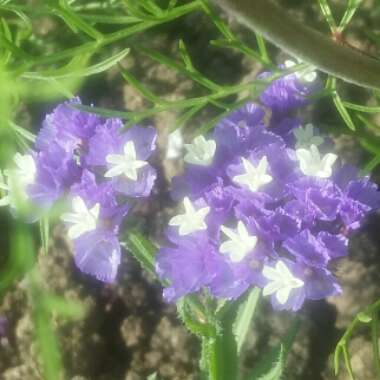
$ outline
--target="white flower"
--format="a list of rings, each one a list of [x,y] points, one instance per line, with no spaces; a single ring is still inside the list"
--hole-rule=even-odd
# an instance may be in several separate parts
[[[300,163],[300,168],[303,173],[308,176],[312,176],[322,178],[329,178],[332,174],[332,167],[335,162],[338,156],[332,153],[327,153],[322,159],[318,149],[315,145],[311,145],[310,150],[302,148],[296,150],[296,154],[298,159]]]
[[[318,146],[322,144],[324,141],[322,137],[315,135],[314,134],[314,129],[313,125],[309,123],[310,124],[306,124],[304,128],[302,127],[297,128],[293,130],[293,133],[296,139],[296,146],[295,144],[296,149],[309,147],[312,145]]]
[[[196,210],[188,197],[185,197],[183,201],[185,213],[173,217],[169,222],[169,226],[179,226],[179,235],[182,236],[187,235],[200,230],[206,230],[207,226],[204,220],[211,208],[206,207]]]
[[[185,148],[187,152],[184,158],[185,162],[196,165],[207,166],[211,164],[216,150],[216,144],[214,140],[207,140],[202,136],[197,136],[191,144],[185,144]]]
[[[137,170],[146,165],[148,165],[146,161],[137,160],[136,157],[135,145],[134,145],[133,141],[128,141],[124,146],[124,155],[110,154],[106,156],[106,162],[114,166],[106,172],[104,176],[108,178],[119,176],[123,174],[129,179],[135,181],[137,180],[138,176]]]
[[[298,278],[294,277],[287,267],[284,262],[278,261],[274,267],[264,266],[262,273],[270,282],[264,287],[263,292],[264,296],[270,295],[275,293],[277,301],[282,305],[286,303],[292,290],[304,286],[304,282]]]
[[[233,181],[241,185],[247,186],[252,192],[256,192],[259,188],[271,182],[272,181],[272,177],[266,173],[268,166],[267,156],[263,156],[259,162],[257,167],[254,167],[251,162],[246,159],[242,157],[242,162],[246,173],[233,177]]]
[[[298,79],[305,82],[311,83],[315,81],[317,77],[317,74],[314,67],[310,65],[309,67],[299,71],[296,71],[295,74]],[[295,62],[291,60],[285,60],[284,64],[286,68],[290,68],[296,65],[297,64],[303,63],[301,60],[297,59],[298,63]]]
[[[180,129],[176,129],[176,130],[168,135],[168,140],[167,144],[166,157],[168,159],[175,159],[179,157],[180,157],[183,146],[183,139],[182,134]]]
[[[61,220],[73,225],[69,227],[68,234],[71,239],[75,239],[79,237],[83,234],[87,232],[92,231],[96,229],[100,208],[100,204],[96,203],[91,209],[88,209],[84,201],[80,196],[75,196],[72,201],[72,208],[74,212],[70,213],[66,213],[61,216]]]
[[[0,190],[3,190],[1,191],[9,193],[9,187],[1,170],[0,171]],[[0,198],[0,207],[10,205],[11,200],[9,194]]]
[[[36,172],[36,167],[35,162],[32,156],[27,154],[22,156],[20,153],[16,153],[14,157],[14,161],[16,164],[16,168],[12,171],[15,176],[20,184],[26,185],[34,183]]]
[[[14,160],[16,167],[12,169],[4,171],[4,175],[0,172],[0,189],[6,192],[8,194],[0,199],[0,206],[10,205],[14,209],[16,205],[16,200],[22,201],[27,199],[26,188],[30,184],[34,183],[37,169],[32,155],[27,154],[23,155],[16,153],[14,157]]]
[[[221,225],[221,230],[229,239],[221,244],[219,249],[221,253],[228,254],[232,262],[239,262],[250,252],[254,249],[257,243],[257,237],[249,235],[246,227],[242,221],[239,221],[237,225],[237,231]]]

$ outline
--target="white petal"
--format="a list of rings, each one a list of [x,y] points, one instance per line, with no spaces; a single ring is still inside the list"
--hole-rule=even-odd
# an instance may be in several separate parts
[[[175,216],[170,219],[168,224],[171,226],[177,226],[181,225],[184,221],[184,216],[182,215],[177,215]]]
[[[120,166],[115,166],[107,171],[106,172],[104,175],[105,178],[111,178],[119,176],[122,174],[123,174],[124,170],[123,166],[119,165]]]
[[[292,289],[293,288],[287,287],[285,287],[277,291],[276,296],[277,301],[282,305],[284,305],[287,301],[289,297],[290,293]]]
[[[280,288],[281,290],[282,285],[281,283],[277,281],[272,281],[274,282],[269,282],[263,289],[263,296],[267,296],[277,292]]]
[[[133,142],[134,141],[129,141],[125,144],[124,149],[125,156],[126,156],[131,159],[134,160],[136,159],[136,153],[135,146]]]
[[[277,270],[273,268],[268,266],[264,266],[262,273],[265,278],[272,280],[277,281],[279,277]]]
[[[72,201],[72,209],[77,213],[86,213],[88,210],[86,205],[83,199],[79,196],[75,196]]]
[[[5,206],[6,206],[10,205],[11,201],[10,203],[10,198],[9,196],[5,196],[1,198],[0,199],[0,207]]]

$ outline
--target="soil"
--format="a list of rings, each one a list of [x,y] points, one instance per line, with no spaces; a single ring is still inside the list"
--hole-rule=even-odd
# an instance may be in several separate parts
[[[71,249],[62,226],[57,223],[50,237],[49,254],[39,254],[38,266],[47,289],[67,299],[80,302],[86,309],[85,317],[78,320],[55,319],[54,323],[59,337],[66,379],[79,380],[142,380],[156,371],[162,380],[196,380],[200,347],[198,341],[188,333],[176,316],[175,306],[166,304],[162,301],[161,288],[139,266],[130,255],[124,254],[117,283],[113,285],[104,285],[79,272],[73,262]],[[302,326],[289,359],[289,364],[284,380],[345,380],[350,378],[343,368],[339,376],[333,374],[332,355],[337,341],[359,310],[380,298],[380,236],[380,215],[372,215],[362,229],[350,241],[350,257],[341,261],[335,272],[343,288],[343,296],[306,304],[300,315]],[[178,38],[184,38],[196,67],[218,83],[236,83],[241,80],[254,77],[262,67],[235,52],[210,47],[208,41],[218,36],[217,32],[204,16],[194,14],[152,32],[148,32],[130,43],[146,45],[171,55],[176,54]],[[7,291],[0,303],[0,380],[42,380],[41,371],[37,358],[30,304],[25,294],[26,281],[20,281]],[[175,125],[176,113],[161,113],[152,120],[159,131],[160,152],[156,160],[156,166],[164,178],[157,185],[153,199],[140,209],[140,218],[145,220],[146,230],[152,238],[158,239],[175,205],[169,197],[169,179],[181,170],[181,161],[164,158],[170,128]],[[123,64],[156,94],[173,99],[199,95],[202,90],[184,77],[138,54],[131,54]],[[133,87],[120,82],[118,70],[112,70],[105,75],[89,79],[79,92],[84,102],[117,109],[139,110],[149,105]],[[246,370],[287,331],[291,317],[289,313],[274,313],[264,300],[247,340],[242,363]],[[364,326],[355,333],[350,348],[353,360],[353,369],[359,380],[373,380],[371,342],[368,329]],[[306,111],[307,117],[319,125],[334,126],[342,124],[334,108],[326,100],[322,100]],[[367,157],[349,135],[334,136],[337,148],[347,161],[358,164]],[[296,17],[312,20],[313,25],[323,28],[316,6],[306,6],[306,2],[286,0]],[[374,23],[370,11],[371,1],[364,1],[364,8],[348,33],[352,40],[360,40],[360,26],[364,21]],[[24,105],[33,123],[39,125],[43,114],[42,108],[35,105]],[[186,130],[190,130],[216,110],[209,109],[199,115]],[[233,22],[230,26],[246,39],[251,38],[249,32]],[[9,229],[10,219],[3,211],[0,215],[2,231]],[[285,57],[275,49],[270,48],[272,54],[280,61]],[[356,97],[362,96],[362,92],[354,93],[343,86],[342,91]],[[6,238],[1,237],[1,247],[7,247]],[[338,10],[342,2],[334,2]]]

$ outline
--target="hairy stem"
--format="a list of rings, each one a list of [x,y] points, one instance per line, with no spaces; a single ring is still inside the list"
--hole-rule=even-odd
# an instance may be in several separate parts
[[[368,56],[347,46],[335,42],[325,35],[296,21],[284,10],[269,0],[214,0],[214,2],[236,17],[247,26],[257,32],[288,53],[301,59],[306,62],[315,66],[322,71],[349,82],[365,87],[376,89],[380,89],[380,60]]]

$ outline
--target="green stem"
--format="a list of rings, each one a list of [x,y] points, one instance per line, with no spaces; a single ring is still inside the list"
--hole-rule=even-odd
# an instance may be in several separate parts
[[[215,0],[213,1],[237,17],[243,23],[250,28],[259,33],[288,53],[295,56],[325,72],[346,81],[365,87],[376,89],[380,89],[380,61],[348,47],[335,42],[327,36],[295,20],[292,16],[269,0]]]
[[[377,310],[373,312],[372,317],[372,338],[373,356],[374,366],[377,378],[380,379],[380,365],[379,346],[378,342],[379,336],[379,321],[378,312]]]

